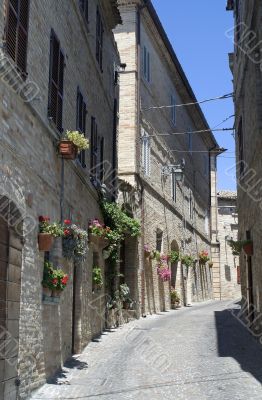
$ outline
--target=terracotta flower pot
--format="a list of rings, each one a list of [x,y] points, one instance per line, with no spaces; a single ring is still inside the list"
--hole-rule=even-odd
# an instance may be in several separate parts
[[[253,254],[253,243],[250,243],[243,245],[244,252],[245,252],[247,256],[252,256]]]
[[[52,297],[59,298],[60,298],[62,291],[63,290],[53,289],[52,292]]]
[[[109,244],[109,240],[101,236],[93,235],[95,234],[90,234],[89,237],[89,242],[95,246],[98,247],[102,249],[106,248]]]
[[[39,251],[50,251],[51,248],[53,243],[54,238],[51,234],[47,233],[39,233],[38,236],[38,241]]]
[[[44,287],[43,288],[43,294],[47,297],[51,297],[52,293],[52,290],[50,288]]]
[[[78,152],[78,148],[77,147],[72,141],[66,140],[61,140],[59,144],[59,154],[63,157],[61,158],[75,160],[77,156]]]

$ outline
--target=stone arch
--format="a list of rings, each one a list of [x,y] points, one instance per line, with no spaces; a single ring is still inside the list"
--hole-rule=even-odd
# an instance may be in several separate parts
[[[17,399],[18,365],[19,341],[20,296],[21,298],[21,276],[22,260],[23,238],[23,220],[22,215],[15,203],[6,196],[0,196],[0,350],[0,369],[1,373],[0,378],[0,398],[6,398],[13,400]]]

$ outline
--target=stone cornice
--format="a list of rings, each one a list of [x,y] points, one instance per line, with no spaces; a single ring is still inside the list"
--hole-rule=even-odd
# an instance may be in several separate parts
[[[139,6],[143,4],[143,0],[117,0],[118,6],[130,6],[134,5]]]

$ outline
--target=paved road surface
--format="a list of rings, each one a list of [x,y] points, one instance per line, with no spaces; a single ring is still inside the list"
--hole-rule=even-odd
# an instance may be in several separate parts
[[[33,400],[71,399],[92,400],[123,400],[127,399],[142,400],[245,400],[262,400],[262,350],[248,332],[230,311],[232,304],[212,301],[186,308],[135,321],[113,332],[106,333],[96,342],[92,342],[81,356],[75,357],[72,360],[58,377],[34,394]]]

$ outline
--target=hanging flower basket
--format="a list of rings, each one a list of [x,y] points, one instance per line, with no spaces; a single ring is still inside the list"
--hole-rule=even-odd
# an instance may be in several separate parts
[[[248,256],[252,256],[253,254],[253,242],[251,241],[249,241],[243,244],[243,249],[246,255]]]
[[[38,236],[38,241],[39,251],[44,251],[46,252],[50,251],[51,248],[53,243],[54,237],[54,236],[48,233],[39,233]]]
[[[63,157],[61,158],[75,160],[77,156],[78,152],[78,149],[76,145],[71,141],[62,139],[59,144],[59,154]]]

